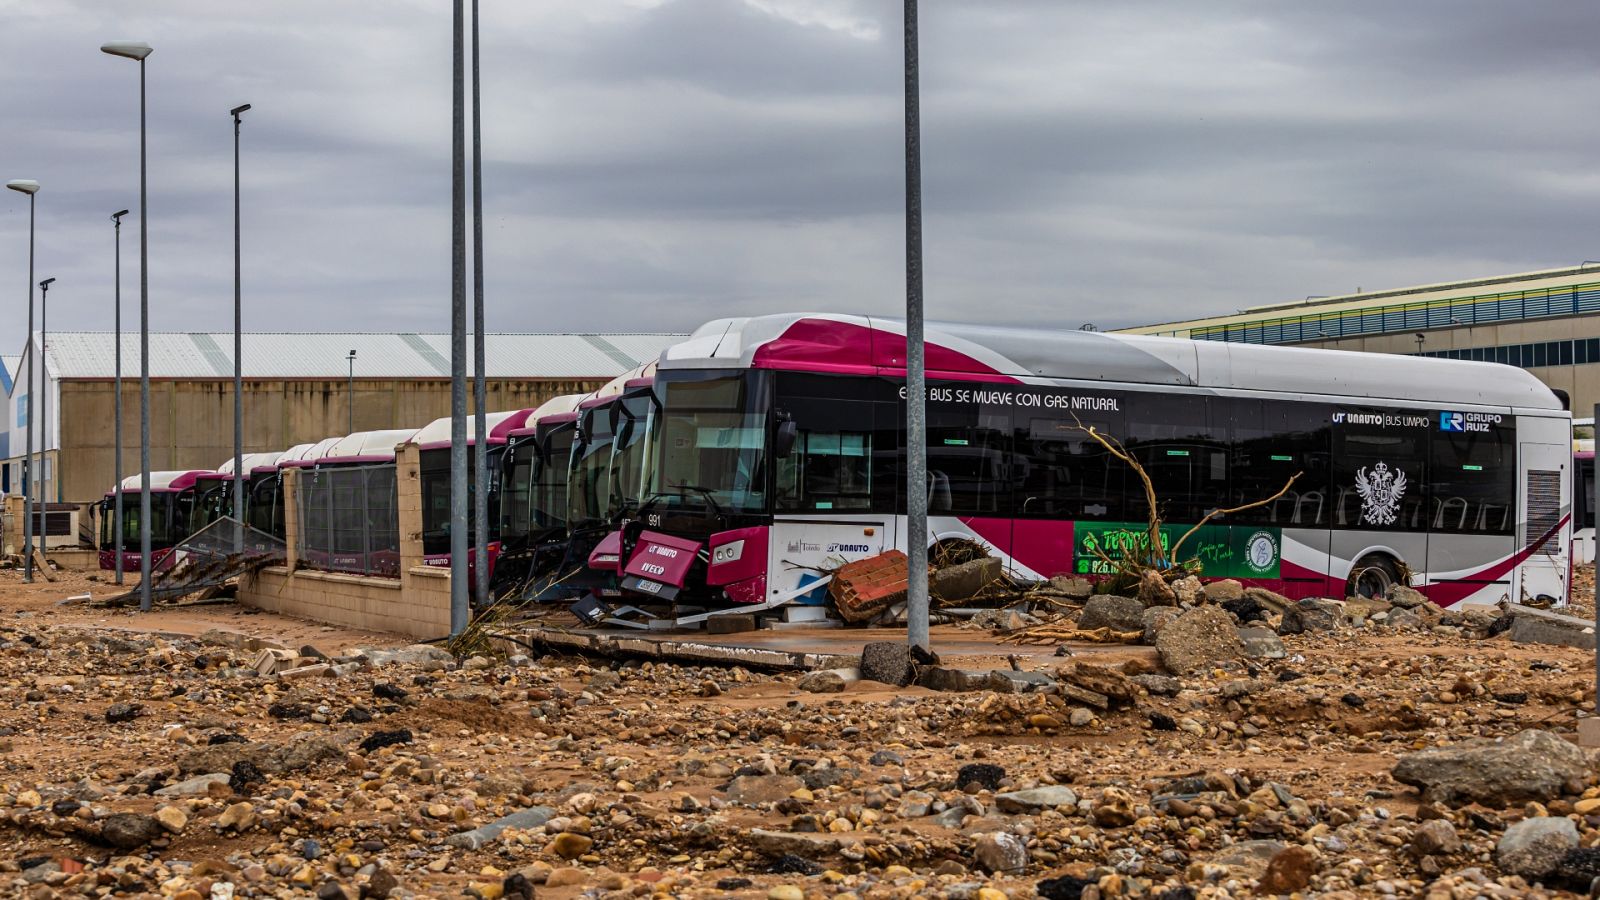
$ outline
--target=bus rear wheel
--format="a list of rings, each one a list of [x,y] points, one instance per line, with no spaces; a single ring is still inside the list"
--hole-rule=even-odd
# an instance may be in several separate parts
[[[1402,583],[1401,567],[1394,559],[1384,554],[1370,554],[1363,557],[1353,566],[1346,584],[1346,597],[1384,598],[1392,586]]]

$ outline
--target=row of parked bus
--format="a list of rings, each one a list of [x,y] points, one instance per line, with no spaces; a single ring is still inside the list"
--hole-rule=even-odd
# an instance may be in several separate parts
[[[1571,572],[1576,467],[1566,400],[1522,369],[1486,363],[1073,331],[945,325],[927,328],[927,499],[931,541],[977,540],[1019,578],[1104,577],[1107,557],[1131,553],[1161,560],[1195,524],[1181,555],[1204,563],[1204,577],[1228,577],[1297,597],[1379,593],[1405,581],[1440,603],[1566,599]],[[491,581],[496,595],[624,597],[632,605],[665,604],[678,613],[821,603],[832,572],[845,563],[906,546],[905,337],[898,321],[843,315],[794,314],[718,320],[594,393],[491,417]],[[248,458],[248,519],[259,532],[283,535],[281,472],[289,466],[327,473],[345,466],[391,466],[395,445],[409,440],[421,450],[424,545],[429,564],[449,563],[448,419],[416,431],[353,435]],[[151,531],[166,548],[231,508],[229,471],[158,473]],[[1143,483],[1096,435],[1109,436],[1150,476],[1166,526],[1152,548]],[[124,538],[101,558],[137,547],[137,503],[125,503]],[[368,571],[398,546],[372,546],[371,538],[358,551]],[[368,489],[370,516],[394,517]]]

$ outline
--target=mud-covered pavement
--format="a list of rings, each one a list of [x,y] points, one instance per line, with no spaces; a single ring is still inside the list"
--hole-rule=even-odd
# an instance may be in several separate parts
[[[1036,680],[1069,685],[1041,692],[944,691],[812,678],[802,691],[800,675],[547,657],[455,660],[396,641],[212,606],[190,622],[54,605],[84,586],[73,579],[22,589],[12,571],[0,575],[0,892],[23,896],[413,896],[1062,897],[1353,896],[1518,897],[1582,890],[1599,868],[1600,804],[1595,758],[1565,741],[1594,700],[1592,658],[1582,650],[1519,644],[1466,627],[1351,624],[1283,636],[1284,658],[1234,658],[1174,676],[1150,647],[1053,659]],[[288,676],[256,674],[257,651],[212,628],[263,636],[330,656]],[[1529,732],[1497,747],[1459,749],[1470,740]]]

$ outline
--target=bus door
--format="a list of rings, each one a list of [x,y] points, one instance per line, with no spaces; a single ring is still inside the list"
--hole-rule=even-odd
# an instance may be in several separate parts
[[[1491,604],[1514,596],[1512,567],[1507,564],[1517,550],[1514,539],[1518,467],[1513,419],[1506,417],[1446,412],[1437,417],[1430,440],[1427,512],[1429,537],[1426,571],[1430,598],[1447,607],[1456,603]]]
[[[897,546],[896,518],[892,513],[898,479],[904,478],[896,436],[899,424],[897,407],[893,403],[786,396],[778,402],[778,413],[794,423],[794,441],[786,454],[774,455],[774,514],[767,548],[768,598],[791,593],[825,577],[826,572],[851,562],[872,557]],[[825,600],[823,587],[802,593],[801,604],[822,604]]]
[[[1569,556],[1569,523],[1564,524],[1564,518],[1570,510],[1564,508],[1565,489],[1571,460],[1570,446],[1551,443],[1523,443],[1519,446],[1521,463],[1518,468],[1522,481],[1519,492],[1516,541],[1518,552],[1529,553],[1521,567],[1521,584],[1513,584],[1513,602],[1544,596],[1565,600],[1570,569]]]

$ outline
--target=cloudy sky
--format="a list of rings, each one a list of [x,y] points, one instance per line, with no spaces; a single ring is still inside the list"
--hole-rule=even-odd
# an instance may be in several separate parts
[[[1329,3],[940,0],[924,4],[922,31],[927,303],[929,318],[1073,327],[1159,321],[1317,295],[1576,264],[1598,257],[1600,5],[1462,1]],[[486,288],[491,331],[686,330],[711,317],[804,309],[892,313],[904,307],[900,4],[870,0],[482,0]],[[230,107],[250,101],[244,132],[244,286],[249,331],[447,330],[450,293],[450,5],[440,0],[277,0],[252,4],[201,0],[0,0],[0,179],[39,179],[37,278],[58,277],[51,295],[53,328],[110,329],[113,210],[135,207],[123,234],[125,320],[134,328],[137,297],[137,65],[97,51],[106,40],[149,40],[151,306],[155,330],[227,330],[232,287]],[[0,191],[0,295],[15,298],[0,326],[0,347],[20,344],[26,276],[27,198]]]

